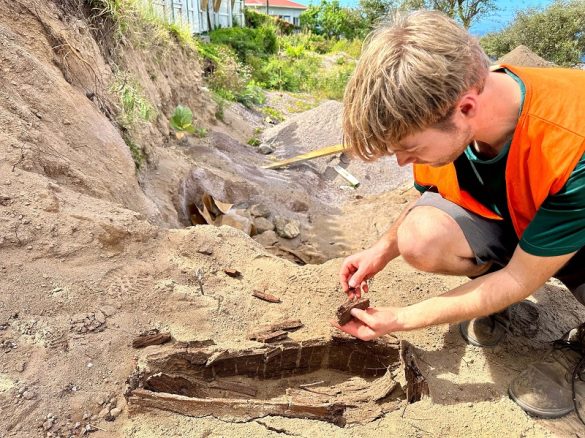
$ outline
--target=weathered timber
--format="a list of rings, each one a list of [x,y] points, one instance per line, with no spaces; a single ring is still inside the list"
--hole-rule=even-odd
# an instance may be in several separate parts
[[[128,401],[131,414],[138,412],[142,409],[155,408],[174,412],[189,416],[198,417],[213,415],[218,418],[228,418],[250,420],[267,416],[279,416],[320,420],[332,423],[342,427],[345,425],[344,412],[347,406],[339,403],[305,404],[290,402],[286,400],[278,401],[272,401],[209,398],[203,399],[163,393],[155,393],[141,389],[136,389],[130,395]]]
[[[425,397],[429,396],[429,388],[426,379],[420,370],[417,364],[412,345],[404,340],[400,340],[400,359],[404,369],[406,384],[406,398],[409,404],[420,400]]]
[[[280,322],[265,326],[260,327],[256,330],[248,335],[248,340],[257,340],[260,342],[266,342],[259,340],[267,337],[270,338],[270,334],[275,333],[280,333],[283,331],[287,332],[296,330],[303,327],[305,325],[299,320],[286,320]],[[285,339],[287,336],[283,336],[276,339],[276,340]]]
[[[223,272],[230,277],[235,278],[240,277],[241,273],[241,272],[236,269],[232,269],[228,268],[229,269],[224,269]]]
[[[352,317],[353,318],[350,312],[352,309],[357,308],[363,310],[367,309],[370,305],[370,302],[368,298],[361,298],[357,300],[348,300],[338,307],[336,312],[337,320],[339,325],[344,325],[351,321]]]
[[[249,385],[243,384],[242,383],[225,381],[217,380],[208,384],[209,388],[218,389],[233,392],[250,396],[255,397],[257,393],[257,389]]]
[[[252,340],[255,340],[259,342],[266,343],[275,342],[283,340],[288,337],[288,332],[281,330],[277,330],[275,331],[271,331],[256,333],[253,338],[249,338]]]
[[[157,329],[153,329],[142,333],[132,341],[132,347],[137,349],[142,348],[153,345],[160,345],[170,341],[172,338],[170,333],[162,333]]]
[[[281,299],[269,293],[258,291],[256,290],[251,294],[255,297],[268,302],[273,303],[281,303]]]

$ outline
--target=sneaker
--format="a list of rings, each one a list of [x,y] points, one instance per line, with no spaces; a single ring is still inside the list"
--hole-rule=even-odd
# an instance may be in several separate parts
[[[505,337],[509,333],[530,337],[534,336],[536,333],[539,315],[537,306],[529,301],[525,300],[509,307],[501,312],[484,317],[474,319],[460,323],[459,327],[461,335],[466,342],[472,345],[482,347],[492,347],[498,345]]]
[[[556,418],[561,417],[575,410],[579,418],[583,422],[580,410],[585,401],[585,323],[577,328],[572,330],[561,339],[553,343],[553,350],[540,361],[532,364],[512,381],[508,391],[511,398],[526,412],[530,415],[545,418]]]

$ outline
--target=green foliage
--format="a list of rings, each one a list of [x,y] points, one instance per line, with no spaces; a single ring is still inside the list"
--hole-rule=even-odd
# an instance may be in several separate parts
[[[110,86],[110,91],[114,92],[118,97],[120,104],[120,110],[117,119],[121,126],[127,129],[131,128],[141,121],[149,121],[153,119],[156,114],[155,109],[144,95],[140,84],[126,73],[122,72],[118,72],[115,76],[114,83]]]
[[[130,135],[127,132],[123,134],[123,138],[130,151],[132,157],[135,164],[136,171],[140,170],[146,161],[146,155],[143,149],[131,139]]]
[[[232,48],[242,62],[246,60],[246,57],[250,55],[263,56],[276,53],[277,49],[277,39],[275,29],[269,26],[264,26],[257,28],[241,28],[237,27],[221,29],[216,29],[210,33],[211,42],[215,44],[228,46]]]
[[[262,128],[255,128],[253,134],[253,135],[249,140],[248,138],[247,144],[254,147],[258,147],[261,143],[261,141],[259,137],[262,132]]]
[[[499,58],[521,44],[526,46],[543,58],[559,65],[572,66],[579,63],[585,52],[585,2],[581,0],[558,0],[544,10],[530,10],[518,13],[513,23],[501,32],[488,34],[479,41],[488,55]]]
[[[245,106],[249,108],[256,104],[262,104],[266,101],[266,97],[264,92],[262,88],[253,80],[252,80],[246,84],[244,90],[235,96],[237,101],[241,103]]]
[[[257,11],[252,8],[246,7],[244,10],[245,21],[246,25],[250,28],[257,28],[271,23],[271,17],[264,13]]]
[[[273,122],[277,123],[283,121],[285,118],[283,114],[277,109],[272,107],[266,106],[261,109],[261,112],[265,115]]]
[[[367,30],[365,23],[359,11],[355,9],[349,8],[341,7],[339,0],[321,0],[320,6],[310,6],[301,14],[300,19],[301,26],[304,30],[319,34],[325,35],[329,38],[334,38],[338,39],[343,37],[349,39],[359,38],[364,36]]]
[[[177,132],[185,132],[191,134],[195,133],[195,128],[193,125],[193,115],[191,109],[185,106],[178,105],[175,109],[171,118],[169,122],[171,127]]]

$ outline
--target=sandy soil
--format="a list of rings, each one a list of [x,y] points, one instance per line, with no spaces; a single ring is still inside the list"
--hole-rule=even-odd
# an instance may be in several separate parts
[[[382,233],[412,195],[401,169],[355,167],[351,169],[364,182],[357,192],[339,188],[340,181],[323,178],[319,162],[279,172],[257,170],[265,158],[243,143],[246,113],[231,111],[227,125],[210,119],[215,109],[204,89],[197,59],[175,47],[178,58],[162,58],[130,46],[118,48],[116,59],[137,76],[159,109],[159,117],[139,134],[149,149],[149,163],[138,175],[120,133],[107,114],[116,102],[106,91],[111,72],[110,46],[93,33],[80,10],[70,6],[76,2],[0,2],[0,51],[3,72],[0,100],[0,323],[0,437],[69,436],[121,437],[216,436],[426,436],[578,436],[583,431],[574,414],[557,421],[534,420],[507,398],[507,384],[527,363],[540,357],[553,339],[583,320],[585,311],[559,283],[549,283],[531,298],[541,310],[537,334],[518,333],[494,349],[485,350],[465,345],[454,326],[446,325],[399,335],[413,344],[430,387],[430,397],[392,412],[374,421],[342,428],[319,421],[270,417],[243,423],[214,417],[192,418],[156,410],[129,415],[124,395],[126,379],[149,350],[134,350],[130,343],[139,333],[154,328],[170,331],[175,341],[214,340],[219,347],[243,348],[254,344],[245,337],[258,324],[298,317],[305,327],[290,335],[293,340],[330,336],[334,310],[343,300],[337,277],[342,255],[370,245]],[[292,244],[305,258],[311,249],[322,263],[302,266],[278,257],[244,233],[230,227],[198,226],[185,228],[185,206],[196,201],[202,190],[240,205],[243,214],[255,202],[267,203],[272,214],[288,215],[301,223],[301,234]],[[375,279],[370,297],[373,305],[406,305],[450,289],[466,280],[419,273],[398,259]],[[282,143],[276,153],[285,156],[339,141],[334,124],[329,137],[311,135],[316,113],[304,113],[271,131]],[[179,102],[199,108],[198,121],[212,132],[207,138],[178,142],[169,134],[166,117]],[[279,305],[261,301],[251,296],[253,290],[265,290],[281,298]],[[90,62],[103,86],[91,89],[96,79],[80,58]],[[337,116],[336,103],[324,103],[321,112]],[[242,275],[233,279],[223,270],[236,268]],[[196,272],[203,273],[202,295]],[[70,52],[58,51],[68,43]]]

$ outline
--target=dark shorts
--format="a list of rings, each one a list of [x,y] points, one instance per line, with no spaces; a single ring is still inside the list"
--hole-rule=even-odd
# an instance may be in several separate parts
[[[481,265],[492,261],[495,265],[493,269],[497,270],[506,265],[510,260],[519,241],[511,224],[502,221],[486,219],[455,204],[443,198],[438,193],[426,191],[417,202],[415,206],[430,206],[440,209],[453,218],[460,227],[475,256],[477,265]],[[585,305],[585,248],[581,248],[558,273],[553,276],[562,281],[573,293],[581,303]]]

